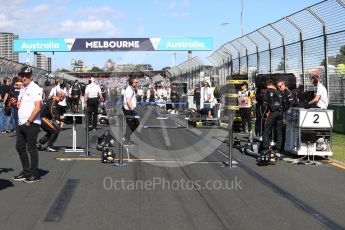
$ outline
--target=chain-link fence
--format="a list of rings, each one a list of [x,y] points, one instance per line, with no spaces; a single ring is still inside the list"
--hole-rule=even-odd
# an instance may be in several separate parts
[[[317,69],[321,71],[321,80],[329,92],[330,105],[345,106],[345,96],[344,92],[345,86],[345,0],[325,0],[262,27],[243,36],[224,44],[209,57],[215,64],[219,71],[219,83],[223,86],[226,82],[226,76],[230,75],[247,74],[249,79],[258,74],[281,73],[294,73],[297,79],[297,84],[304,85],[306,90],[313,90],[314,88],[309,79],[309,71]]]
[[[198,57],[194,57],[176,66],[166,70],[170,78],[170,81],[176,83],[183,82],[188,83],[188,86],[192,86],[193,88],[203,80],[201,75],[204,75],[203,71],[205,68],[203,61],[199,58]]]

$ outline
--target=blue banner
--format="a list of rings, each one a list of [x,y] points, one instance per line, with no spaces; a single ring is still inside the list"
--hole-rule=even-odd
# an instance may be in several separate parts
[[[16,52],[85,52],[110,51],[208,51],[212,50],[212,38],[79,38],[73,39],[55,38],[47,39],[19,39],[14,41],[13,51]]]
[[[155,48],[156,51],[208,51],[212,50],[212,38],[157,38],[158,43],[156,47]],[[151,37],[151,42],[154,43],[153,40]]]
[[[56,38],[50,38],[48,39],[22,39],[14,40],[13,51],[16,52],[28,52],[26,51],[35,52],[37,51],[42,52],[54,52],[52,51],[59,52],[67,52],[71,50],[68,46],[68,42],[65,41],[70,39]]]

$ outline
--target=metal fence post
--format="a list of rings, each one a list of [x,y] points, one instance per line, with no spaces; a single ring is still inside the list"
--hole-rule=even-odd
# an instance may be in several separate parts
[[[270,39],[265,35],[258,29],[257,32],[268,41],[268,45],[269,57],[269,73],[272,74],[272,56],[271,43]]]
[[[85,119],[86,133],[86,143],[85,156],[88,157],[89,155],[89,124],[88,113],[86,108],[84,108]]]
[[[303,76],[302,79],[302,83],[305,87],[304,72],[304,46],[303,37],[303,33],[302,29],[297,26],[294,22],[289,19],[289,17],[284,17],[289,23],[299,31],[300,40],[301,48],[301,60],[302,76]]]
[[[323,32],[323,37],[324,59],[324,63],[325,75],[326,81],[324,83],[327,90],[329,93],[328,85],[329,87],[328,78],[328,65],[327,48],[327,36],[326,23],[314,12],[308,7],[305,9],[313,16],[322,24]]]
[[[286,73],[286,56],[285,43],[285,39],[283,34],[271,24],[269,24],[270,27],[280,35],[282,39],[283,55],[283,69],[285,75]]]
[[[235,115],[231,114],[230,113],[229,120],[228,130],[229,136],[229,141],[228,158],[229,159],[228,164],[229,168],[232,168],[232,156],[233,140],[233,116]]]
[[[259,74],[260,67],[259,56],[259,51],[258,44],[250,37],[248,36],[250,35],[246,35],[246,36],[251,42],[255,44],[256,48],[257,63],[257,74]]]
[[[124,123],[124,115],[122,112],[120,115],[121,119],[120,120],[120,144],[121,142],[120,149],[119,162],[119,166],[123,166],[123,149],[124,151],[123,144],[124,144],[123,141],[124,137],[123,139]]]
[[[123,162],[123,154],[124,150],[123,143],[124,145],[123,141],[124,121],[124,115],[122,111],[119,115],[119,123],[120,121],[119,128],[119,156],[118,163],[115,163],[114,166],[120,166],[118,167],[126,166],[128,165]]]

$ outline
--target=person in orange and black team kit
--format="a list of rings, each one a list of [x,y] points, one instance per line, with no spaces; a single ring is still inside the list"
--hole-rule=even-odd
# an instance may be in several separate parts
[[[292,93],[286,85],[284,80],[279,80],[277,83],[277,89],[281,91],[282,93],[282,104],[283,112],[286,113],[290,108],[291,107],[295,105],[295,102]]]
[[[76,79],[72,87],[71,88],[70,94],[71,98],[71,108],[72,112],[77,113],[79,113],[79,107],[80,97],[82,93],[81,88],[77,80]]]
[[[60,122],[65,118],[62,116],[60,116],[58,105],[58,103],[65,99],[65,95],[64,91],[60,90],[58,90],[55,96],[46,101],[42,107],[41,112],[41,121],[42,119],[41,127],[46,133],[46,135],[42,137],[39,141],[39,145],[43,145],[47,142],[47,146],[46,151],[51,152],[56,152],[57,150],[53,148],[53,145],[57,138],[61,129],[60,124]],[[39,149],[41,149],[41,146],[39,146]]]

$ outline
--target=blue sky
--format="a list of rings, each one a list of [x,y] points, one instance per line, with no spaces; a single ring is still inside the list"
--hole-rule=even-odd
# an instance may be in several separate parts
[[[90,0],[83,1],[71,0],[52,0],[48,1],[32,0],[0,0],[0,32],[12,32],[19,35],[21,39],[32,38],[50,38],[54,37],[65,38],[101,38],[160,37],[213,37],[214,51],[225,43],[241,35],[240,22],[241,0],[216,0],[208,1],[186,0],[145,0],[139,1],[124,0],[120,1]],[[119,52],[106,52],[84,53],[45,53],[46,56],[52,57],[53,69],[60,68],[70,68],[70,61],[74,58],[84,60],[88,67],[94,66],[103,67],[106,60],[110,58],[119,64],[128,63],[138,64],[143,63],[153,64],[154,69],[160,69],[166,66],[171,66],[175,64],[174,52],[133,52],[129,53]],[[244,34],[249,32],[320,1],[318,0],[243,0],[244,11],[243,20]],[[177,52],[176,57],[177,65],[187,59],[187,52]],[[192,56],[198,56],[205,60],[213,52],[194,52]],[[26,62],[27,54],[23,54],[19,56],[21,62]],[[33,62],[31,54],[28,58]],[[220,25],[226,21],[227,25]]]

